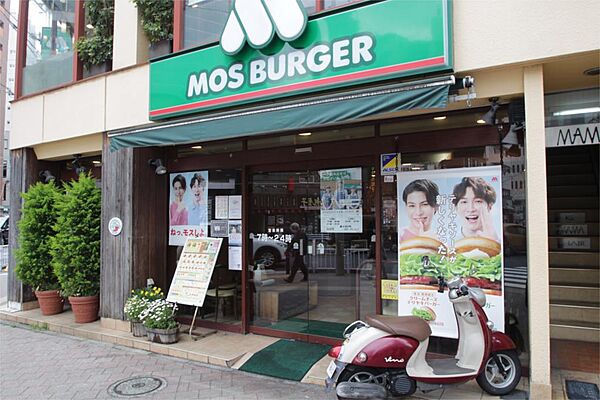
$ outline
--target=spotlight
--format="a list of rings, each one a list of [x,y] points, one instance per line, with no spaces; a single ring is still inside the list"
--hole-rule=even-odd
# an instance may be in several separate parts
[[[509,132],[506,134],[502,140],[502,144],[518,145],[519,143],[518,139],[517,132],[521,131],[525,128],[524,127],[521,123],[513,123],[515,124],[511,124]]]
[[[167,173],[167,169],[164,165],[161,159],[149,159],[148,162],[149,165],[155,168],[155,174],[158,175],[163,175]]]
[[[74,159],[71,163],[72,168],[74,169],[77,175],[79,175],[86,172],[86,167],[82,165],[80,160],[81,158],[81,154],[74,154]]]
[[[496,114],[500,106],[500,104],[498,104],[498,98],[490,98],[491,106],[490,110],[483,115],[477,122],[480,123],[484,123],[488,125],[495,125],[496,119]]]
[[[55,178],[49,170],[44,170],[39,172],[39,176],[41,179],[43,183],[48,183],[55,180]]]

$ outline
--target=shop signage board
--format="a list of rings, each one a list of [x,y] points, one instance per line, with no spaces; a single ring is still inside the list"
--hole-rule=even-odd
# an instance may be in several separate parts
[[[438,275],[450,279],[455,276],[461,276],[470,287],[479,287],[484,290],[487,300],[485,312],[498,330],[504,331],[504,301],[502,223],[502,190],[500,166],[403,172],[397,174],[398,208],[398,248],[399,270],[398,315],[417,315],[428,321],[435,336],[457,338],[458,334],[454,313],[446,292],[438,293]]]
[[[150,62],[150,99],[149,118],[154,120],[241,104],[340,87],[438,71],[452,70],[451,27],[451,0],[388,0],[376,2],[365,2],[341,11],[311,18],[303,27],[296,9],[293,23],[284,23],[266,13],[264,24],[252,24],[253,18],[244,18],[244,12],[231,13],[219,44],[178,53]],[[235,24],[254,26],[235,33]],[[266,25],[267,32],[262,31]]]
[[[208,171],[193,171],[195,172],[178,173],[170,174],[169,235],[169,245],[183,246],[188,238],[208,237]]]
[[[600,144],[600,123],[587,124],[571,125],[546,128],[546,147],[558,147],[575,146]]]
[[[196,239],[188,238],[185,243],[183,250],[179,259],[166,301],[200,307],[203,305],[223,239],[221,238],[202,238]]]
[[[363,224],[362,219],[362,171],[360,167],[353,168],[326,170],[319,170],[321,203],[320,214],[320,229],[321,233],[362,233]]]

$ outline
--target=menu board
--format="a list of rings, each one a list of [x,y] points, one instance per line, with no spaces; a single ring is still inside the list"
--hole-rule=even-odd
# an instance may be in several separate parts
[[[203,305],[223,239],[221,238],[197,238],[199,239],[188,238],[180,257],[177,266],[167,297],[167,301],[182,304],[201,307]]]

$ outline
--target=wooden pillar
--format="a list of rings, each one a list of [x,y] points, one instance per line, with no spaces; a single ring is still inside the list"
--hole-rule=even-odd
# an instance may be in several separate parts
[[[156,284],[166,290],[166,266],[168,202],[167,194],[168,186],[168,175],[157,176],[148,164],[148,159],[162,156],[164,150],[155,148],[139,149],[126,148],[115,151],[110,151],[108,140],[105,136],[103,145],[102,176],[101,259],[101,294],[100,317],[125,320],[123,306],[130,292],[133,288],[146,286],[146,278],[153,278]],[[108,231],[108,222],[114,217],[120,218],[124,224],[120,235],[112,236]]]
[[[30,301],[34,301],[35,297],[31,288],[25,285],[16,277],[15,268],[16,261],[14,256],[15,252],[14,250],[18,248],[18,222],[21,218],[21,212],[23,201],[21,193],[26,192],[30,185],[38,181],[39,164],[33,150],[29,148],[22,148],[11,151],[10,204],[11,205],[9,215],[10,220],[9,243],[9,263],[7,279],[7,293],[8,307],[17,310],[24,310],[23,304]]]

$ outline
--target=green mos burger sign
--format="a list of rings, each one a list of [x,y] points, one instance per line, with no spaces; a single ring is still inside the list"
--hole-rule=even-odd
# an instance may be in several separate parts
[[[240,104],[428,72],[448,70],[452,69],[449,14],[450,0],[393,0],[359,3],[358,7],[308,20],[300,0],[235,0],[224,29],[219,44],[178,54],[152,62],[150,66],[150,119],[154,120]]]

